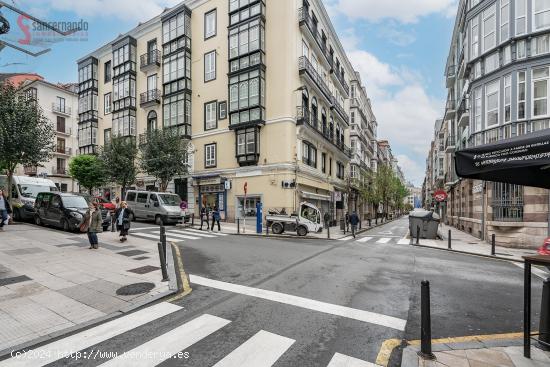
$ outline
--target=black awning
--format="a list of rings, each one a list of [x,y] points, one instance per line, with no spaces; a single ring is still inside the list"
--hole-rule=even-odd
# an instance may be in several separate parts
[[[459,177],[515,184],[550,189],[550,130],[541,131],[468,149],[456,151],[455,162],[456,172]]]

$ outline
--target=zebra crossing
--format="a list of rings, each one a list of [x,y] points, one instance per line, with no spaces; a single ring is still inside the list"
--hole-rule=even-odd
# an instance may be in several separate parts
[[[31,350],[33,353],[22,353],[11,358],[0,362],[0,367],[14,367],[43,366],[60,361],[68,357],[73,359],[76,364],[85,364],[92,359],[103,361],[100,365],[105,367],[122,366],[153,367],[169,360],[176,361],[181,358],[190,358],[185,356],[185,350],[221,330],[232,322],[223,318],[208,314],[203,314],[127,351],[114,351],[95,358],[92,347],[101,343],[111,341],[116,345],[116,338],[124,338],[124,334],[140,327],[145,327],[161,318],[182,310],[182,307],[169,303],[163,302],[116,319]],[[259,331],[219,360],[213,367],[271,367],[292,347],[296,340],[264,330]],[[369,367],[378,366],[372,363],[339,353],[335,353],[326,367]],[[208,348],[200,345],[201,353],[209,353]],[[219,337],[228,338],[227,334]]]
[[[180,242],[188,240],[199,240],[207,238],[212,239],[223,237],[228,235],[227,233],[217,232],[211,231],[211,232],[190,228],[182,228],[180,229],[166,229],[166,235],[167,241],[174,242]],[[148,227],[148,229],[141,229],[134,231],[130,231],[130,236],[141,237],[139,238],[149,239],[157,241],[159,240],[160,232],[157,227],[153,227],[151,231]]]
[[[378,235],[374,234],[374,235],[367,236],[355,239],[351,236],[345,237],[338,240],[341,241],[352,241],[352,239],[354,243],[364,244],[368,243],[387,244],[391,242],[396,240],[400,240],[400,237],[396,236],[388,235]]]

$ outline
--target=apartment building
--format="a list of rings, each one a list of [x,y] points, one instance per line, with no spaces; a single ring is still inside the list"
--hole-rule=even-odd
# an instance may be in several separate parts
[[[139,143],[146,143],[146,131],[158,128],[174,128],[189,142],[188,174],[174,180],[168,190],[178,193],[197,214],[203,205],[218,206],[224,220],[255,214],[256,203],[262,203],[264,210],[275,208],[293,212],[301,201],[311,202],[336,219],[342,217],[348,205],[349,191],[346,178],[350,176],[350,80],[354,81],[361,105],[354,113],[358,124],[362,113],[371,124],[365,123],[366,134],[375,139],[376,124],[364,91],[344,51],[321,0],[266,1],[262,0],[187,0],[155,17],[78,60],[79,80],[79,153],[93,153],[112,136],[134,137]],[[154,189],[157,185],[154,178],[141,175],[134,186],[139,189]]]
[[[426,165],[426,173],[424,201],[424,207],[435,211],[443,218],[445,217],[447,205],[447,201],[439,203],[433,200],[434,193],[439,190],[444,189],[449,177],[448,171],[451,169],[449,162],[451,158],[452,151],[447,144],[449,136],[449,124],[442,119],[439,119],[434,123],[433,138],[431,142]]]
[[[75,84],[55,84],[47,81],[38,74],[0,74],[0,81],[9,82],[21,89],[29,101],[34,101],[40,105],[46,118],[53,124],[55,132],[55,148],[52,154],[52,159],[39,166],[18,167],[15,175],[26,175],[51,179],[62,192],[73,192],[78,191],[78,184],[68,175],[68,163],[71,157],[75,155],[78,147],[76,134],[77,130],[77,107],[78,97]]]
[[[485,144],[512,137],[550,128],[550,113],[548,93],[550,77],[550,2],[543,0],[461,0],[456,20],[446,67],[446,78],[448,94],[444,123],[448,126],[446,146],[450,151]],[[459,179],[454,172],[453,158],[451,154],[447,168],[448,176],[444,183],[449,195],[447,211],[450,224],[487,240],[494,233],[499,244],[524,247],[538,246],[548,234],[548,190],[506,184]]]

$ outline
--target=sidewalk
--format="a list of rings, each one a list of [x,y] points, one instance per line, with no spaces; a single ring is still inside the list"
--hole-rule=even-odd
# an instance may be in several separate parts
[[[448,249],[448,237],[449,229],[451,232],[451,246],[453,251],[486,256],[491,256],[491,245],[467,233],[450,226],[444,224],[440,224],[438,232],[439,236],[443,239],[439,240],[434,240],[420,239],[419,245],[425,247]],[[497,246],[495,248],[495,257],[507,260],[523,261],[522,256],[536,255],[536,250],[522,249],[515,249]],[[416,239],[414,239],[412,243],[416,244]]]
[[[432,345],[436,360],[424,360],[416,354],[421,348],[416,345],[407,346],[403,352],[402,367],[444,367],[448,366],[459,367],[541,367],[550,365],[550,353],[541,350],[535,347],[531,347],[531,359],[523,358],[523,353],[522,338],[508,340],[490,340],[473,342],[438,344]]]
[[[158,250],[155,242],[132,237],[125,243],[119,243],[118,233],[106,232],[99,235],[99,250],[90,250],[86,235],[22,224],[7,226],[0,236],[0,356],[10,352],[12,347],[18,348],[57,336],[81,327],[128,311],[174,292],[178,286],[174,275],[169,282],[162,282]],[[168,253],[169,274],[174,274],[172,256],[171,249]]]

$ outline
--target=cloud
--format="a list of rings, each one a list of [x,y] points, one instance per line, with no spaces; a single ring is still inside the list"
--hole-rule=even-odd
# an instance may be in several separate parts
[[[369,21],[378,22],[383,20],[394,19],[402,23],[416,23],[421,17],[436,13],[444,14],[444,16],[455,15],[458,1],[456,0],[354,0],[330,0],[328,6],[331,12],[338,12],[347,16],[352,19],[365,19]]]
[[[421,186],[425,176],[424,171],[424,167],[422,166],[416,161],[403,154],[400,154],[396,156],[399,162],[398,164],[401,168],[405,176],[406,180],[410,181],[417,187]]]
[[[398,46],[406,46],[411,44],[416,41],[416,36],[409,30],[408,32],[402,31],[396,28],[392,27],[383,27],[379,33],[379,37],[385,39],[394,44]]]

